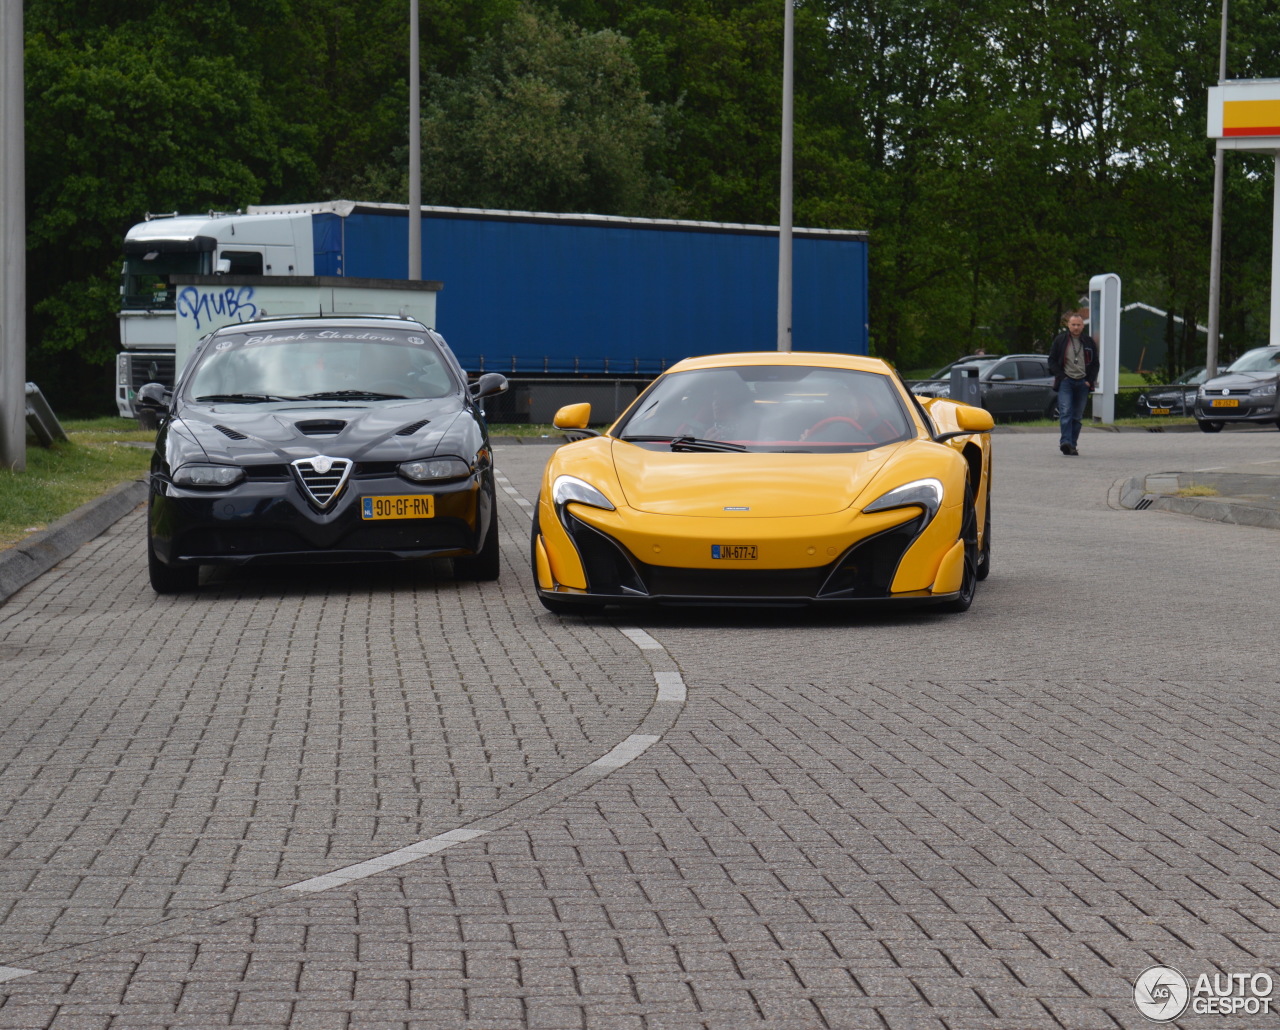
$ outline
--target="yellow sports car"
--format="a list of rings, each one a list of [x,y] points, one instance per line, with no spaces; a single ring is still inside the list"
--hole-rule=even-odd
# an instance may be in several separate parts
[[[914,397],[890,366],[881,360],[845,354],[763,352],[716,355],[683,360],[654,381],[603,436],[589,429],[590,404],[573,404],[558,411],[554,423],[574,440],[558,449],[546,465],[532,530],[531,558],[539,599],[557,614],[594,612],[609,604],[678,603],[716,604],[929,603],[964,612],[990,567],[991,414],[963,403]]]

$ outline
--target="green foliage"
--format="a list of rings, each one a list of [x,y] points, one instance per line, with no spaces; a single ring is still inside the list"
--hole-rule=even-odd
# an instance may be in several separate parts
[[[1207,87],[1217,79],[1218,6],[1197,0],[1004,3],[997,0],[804,0],[796,15],[795,224],[869,229],[872,348],[900,366],[937,366],[974,348],[1015,352],[1043,346],[1098,271],[1119,272],[1126,295],[1181,316],[1167,334],[1170,376],[1202,360],[1191,326],[1206,320],[1213,149],[1204,134]],[[32,370],[61,411],[105,404],[118,329],[114,316],[121,235],[147,211],[188,211],[334,198],[403,201],[406,196],[408,39],[404,0],[204,0],[199,4],[97,0],[25,0]],[[470,206],[669,216],[768,224],[777,220],[783,4],[765,0],[421,0],[424,200]],[[1226,160],[1221,326],[1224,359],[1266,340],[1269,319],[1272,166],[1266,156],[1229,153]],[[1228,76],[1280,76],[1280,29],[1272,0],[1234,0]]]
[[[423,195],[426,200],[449,205],[533,210],[647,214],[658,207],[658,182],[646,169],[647,156],[663,142],[660,113],[645,99],[626,40],[615,31],[584,32],[553,13],[522,3],[500,30],[480,44],[464,71],[454,78],[434,73],[427,82],[423,121]]]

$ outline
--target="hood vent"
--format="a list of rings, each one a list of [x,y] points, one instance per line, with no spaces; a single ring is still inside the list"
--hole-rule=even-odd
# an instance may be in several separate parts
[[[353,463],[346,459],[340,459],[319,455],[313,458],[304,458],[295,460],[292,465],[300,483],[308,496],[321,509],[327,508],[340,494],[351,471]]]
[[[396,432],[395,436],[411,436],[431,422],[429,419],[424,419],[406,426]]]
[[[336,435],[344,429],[347,423],[341,420],[323,419],[296,422],[294,427],[305,436],[325,436]]]
[[[234,440],[243,440],[248,439],[246,435],[228,427],[215,423],[214,428],[228,438]]]

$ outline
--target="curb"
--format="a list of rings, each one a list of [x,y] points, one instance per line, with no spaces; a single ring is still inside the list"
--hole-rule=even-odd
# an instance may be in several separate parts
[[[97,536],[146,500],[148,485],[146,479],[123,483],[62,517],[47,527],[0,553],[0,603],[74,552],[79,547]]]

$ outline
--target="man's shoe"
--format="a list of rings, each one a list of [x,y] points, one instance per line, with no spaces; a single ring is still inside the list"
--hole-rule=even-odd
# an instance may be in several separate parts
[[[1068,450],[1065,452],[1069,455],[1074,456],[1078,456],[1079,453],[1075,445],[1069,445]]]
[[[1060,446],[1061,453],[1064,455],[1069,455],[1072,453],[1073,449],[1071,445],[1066,443],[1061,443]]]

